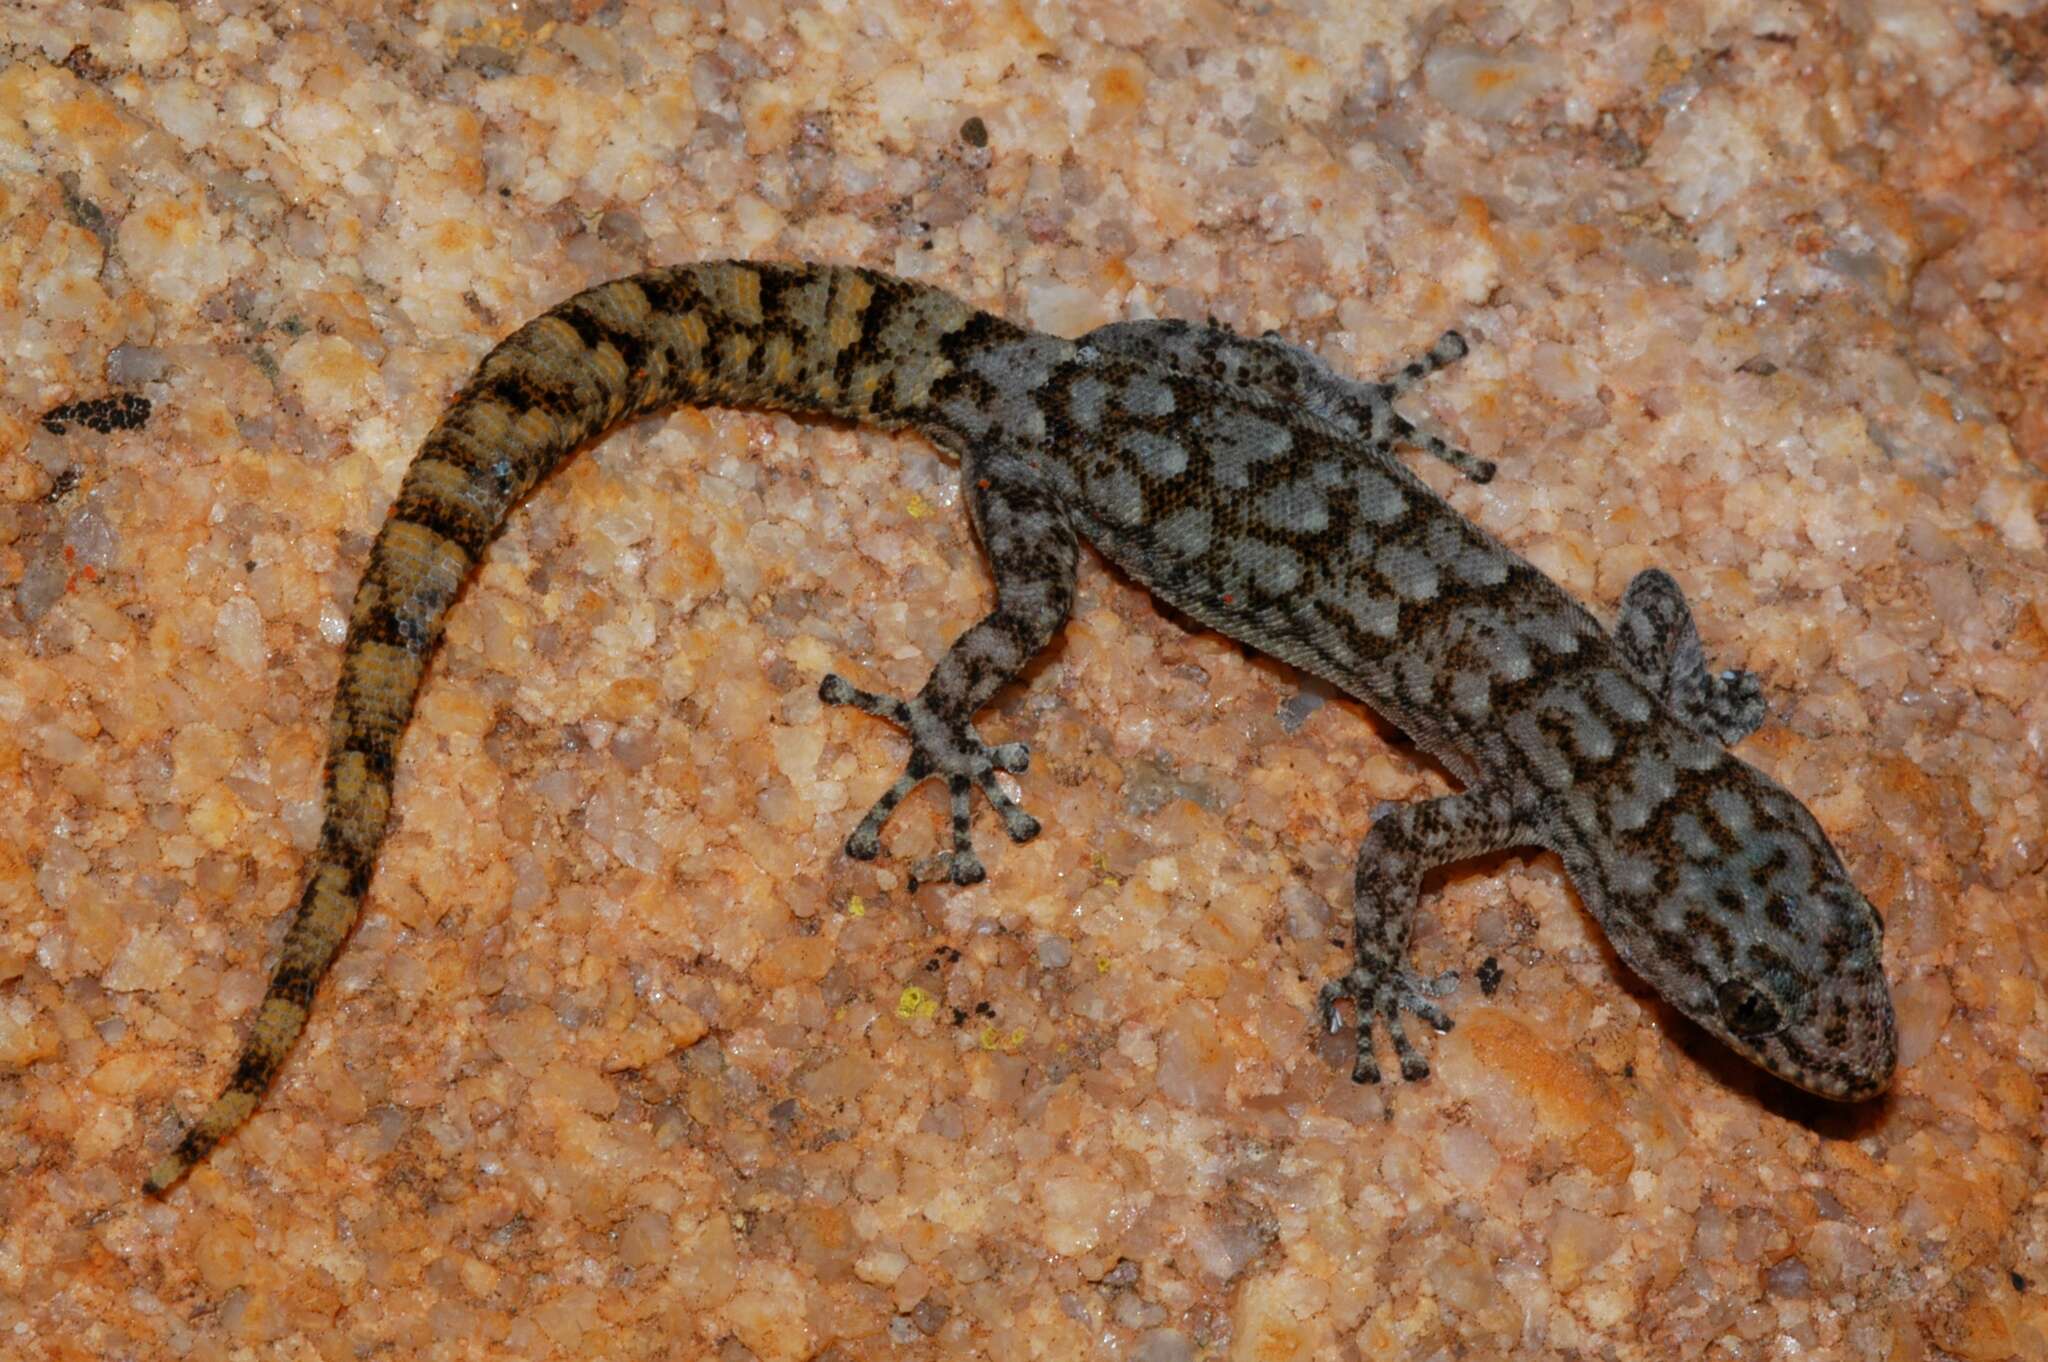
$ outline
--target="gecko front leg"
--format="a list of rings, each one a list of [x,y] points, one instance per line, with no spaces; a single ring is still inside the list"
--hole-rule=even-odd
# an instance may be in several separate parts
[[[938,858],[939,877],[964,886],[982,881],[986,872],[971,843],[971,790],[980,788],[1013,841],[1021,843],[1037,835],[1041,825],[1002,790],[995,772],[1023,773],[1029,764],[1029,746],[1020,742],[990,747],[975,730],[972,717],[1047,644],[1069,614],[1075,590],[1077,538],[1064,510],[1023,458],[1002,454],[968,461],[963,468],[973,519],[992,564],[996,587],[996,607],[954,641],[916,696],[906,699],[860,690],[834,673],[823,678],[818,694],[829,705],[850,705],[895,724],[909,736],[912,750],[903,774],[877,799],[844,844],[848,856],[866,861],[879,855],[881,830],[904,798],[927,778],[946,782],[951,808],[951,852]]]
[[[1426,1078],[1430,1069],[1407,1038],[1400,1015],[1411,1012],[1441,1032],[1451,1029],[1451,1019],[1434,1000],[1454,988],[1459,974],[1454,970],[1428,980],[1407,966],[1406,957],[1423,874],[1436,866],[1539,840],[1534,823],[1502,790],[1479,787],[1416,804],[1381,806],[1360,852],[1354,879],[1354,968],[1323,987],[1318,996],[1318,1016],[1327,1032],[1341,1029],[1335,1005],[1340,999],[1351,998],[1356,1008],[1357,1034],[1353,1081],[1377,1084],[1381,1075],[1373,1044],[1375,1027],[1386,1028],[1405,1080]]]
[[[1636,574],[1624,591],[1614,634],[1619,650],[1639,679],[1677,713],[1691,728],[1725,745],[1732,745],[1756,730],[1768,714],[1761,683],[1756,674],[1736,668],[1710,673],[1695,621],[1678,583],[1662,569],[1650,568]]]

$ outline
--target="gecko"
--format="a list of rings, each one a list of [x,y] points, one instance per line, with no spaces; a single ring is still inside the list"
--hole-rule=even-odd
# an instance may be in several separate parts
[[[873,860],[893,812],[925,780],[944,785],[951,835],[936,878],[967,886],[986,877],[971,836],[975,790],[1016,843],[1041,829],[997,777],[1027,772],[1028,745],[985,742],[974,718],[1053,639],[1071,611],[1081,541],[1192,619],[1333,684],[1386,717],[1456,780],[1456,794],[1376,808],[1355,865],[1351,964],[1315,996],[1317,1024],[1333,1033],[1355,1018],[1354,1081],[1378,1082],[1381,1033],[1410,1081],[1430,1071],[1403,1027],[1407,1015],[1445,1032],[1456,971],[1425,978],[1406,959],[1424,872],[1509,847],[1549,848],[1622,961],[1684,1015],[1768,1072],[1823,1097],[1851,1102],[1883,1092],[1895,1070],[1895,1020],[1881,960],[1882,923],[1810,812],[1781,785],[1728,751],[1766,717],[1761,682],[1747,671],[1710,671],[1688,603],[1671,575],[1649,568],[1629,582],[1610,631],[1556,583],[1453,508],[1396,456],[1415,447],[1479,482],[1496,466],[1410,424],[1394,401],[1469,348],[1456,331],[1379,381],[1352,380],[1283,338],[1172,320],[1117,322],[1070,340],[1020,327],[931,286],[852,266],[725,261],[658,268],[586,289],[525,324],[489,352],[422,442],[370,550],[346,627],[324,771],[325,819],[269,983],[226,1088],[147,1175],[145,1190],[161,1195],[251,1114],[306,1024],[316,989],[357,920],[390,819],[398,750],[451,604],[521,499],[575,451],[628,420],[678,403],[778,410],[913,432],[957,459],[966,508],[994,577],[993,607],[951,642],[914,696],[879,695],[827,673],[818,695],[893,723],[908,737],[908,762],[845,839],[847,856]]]

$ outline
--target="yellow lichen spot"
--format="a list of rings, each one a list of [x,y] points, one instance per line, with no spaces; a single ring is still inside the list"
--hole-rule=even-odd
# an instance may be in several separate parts
[[[1014,1028],[1006,1034],[992,1023],[983,1027],[977,1037],[977,1043],[982,1050],[1012,1052],[1018,1049],[1026,1038],[1026,1031],[1023,1027]]]
[[[905,1022],[935,1017],[939,1004],[936,998],[917,985],[906,985],[899,995],[895,1009],[898,1019]]]
[[[1099,975],[1105,975],[1109,973],[1112,967],[1110,958],[1105,955],[1099,955],[1096,959],[1096,968]]]
[[[935,509],[929,501],[919,494],[912,494],[905,507],[906,513],[914,520],[922,520],[932,515]]]
[[[847,902],[845,909],[847,915],[854,918],[865,918],[867,911],[867,906],[863,898],[858,895],[853,895]]]

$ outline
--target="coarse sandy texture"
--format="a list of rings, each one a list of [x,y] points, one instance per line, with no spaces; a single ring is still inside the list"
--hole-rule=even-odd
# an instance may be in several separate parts
[[[2048,1358],[2048,1217],[2041,1140],[2048,1057],[2048,498],[2048,14],[2037,1],[1622,5],[822,4],[241,5],[0,5],[0,1353],[8,1357],[1403,1358]],[[1904,1064],[1888,1101],[1846,1112],[1786,1091],[1719,1050],[1624,973],[1547,854],[1499,856],[1446,875],[1426,900],[1417,961],[1468,970],[1428,1083],[1359,1090],[1309,1024],[1315,986],[1341,965],[1351,859],[1376,802],[1444,792],[1445,780],[1360,707],[1173,618],[1091,560],[1072,625],[984,729],[1036,747],[1020,791],[1048,831],[1022,848],[980,824],[988,883],[907,893],[906,867],[943,844],[939,801],[920,795],[867,867],[837,849],[904,750],[887,726],[815,700],[821,672],[907,689],[989,597],[947,463],[917,441],[748,413],[677,411],[593,449],[529,501],[456,611],[403,760],[393,834],[369,904],[277,1092],[167,1201],[136,1195],[144,1167],[227,1075],[315,830],[326,709],[354,578],[411,449],[487,345],[575,287],[646,265],[731,254],[852,260],[934,281],[1023,322],[1069,334],[1118,316],[1201,315],[1308,341],[1345,372],[1375,373],[1457,325],[1477,348],[1409,405],[1503,468],[1488,488],[1421,473],[1604,615],[1639,568],[1661,563],[1687,586],[1715,659],[1764,676],[1773,720],[1741,749],[1808,801],[1887,920]],[[40,412],[115,391],[155,402],[142,430],[49,434]]]

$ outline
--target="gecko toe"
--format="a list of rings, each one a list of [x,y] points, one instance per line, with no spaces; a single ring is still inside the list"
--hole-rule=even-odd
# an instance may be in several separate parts
[[[1028,770],[1030,761],[1030,749],[1028,744],[1021,742],[1012,742],[990,749],[988,755],[993,768],[1012,774],[1023,774]]]
[[[978,775],[977,783],[1003,823],[1006,832],[1013,842],[1020,843],[1026,842],[1037,836],[1041,829],[1039,821],[1021,808],[1002,788],[995,778],[995,770],[991,769]],[[1013,768],[998,766],[998,769],[1009,770]]]
[[[1386,1010],[1385,1023],[1398,1060],[1403,1079],[1410,1082],[1419,1081],[1427,1077],[1430,1071],[1427,1062],[1416,1052],[1408,1038],[1399,1016],[1399,1009],[1390,1004]]]
[[[1453,1021],[1444,1011],[1432,1003],[1417,997],[1412,996],[1404,1002],[1407,1010],[1428,1024],[1439,1033],[1445,1033],[1452,1029]]]
[[[914,864],[908,878],[908,889],[913,893],[924,884],[937,883],[950,883],[957,886],[970,886],[986,880],[986,868],[971,851],[964,853],[953,851],[936,854],[922,859]]]
[[[1431,999],[1446,995],[1457,987],[1458,972],[1452,970],[1428,979],[1406,968],[1389,968],[1364,961],[1343,976],[1323,986],[1317,997],[1317,1017],[1325,1031],[1333,1034],[1343,1028],[1337,1004],[1346,998],[1352,1002],[1357,1022],[1356,1047],[1352,1078],[1357,1083],[1379,1083],[1381,1072],[1375,1050],[1375,1031],[1384,1030],[1394,1051],[1404,1080],[1417,1082],[1429,1076],[1430,1067],[1407,1036],[1401,1014],[1414,1015],[1441,1034],[1453,1028],[1453,1019]]]

